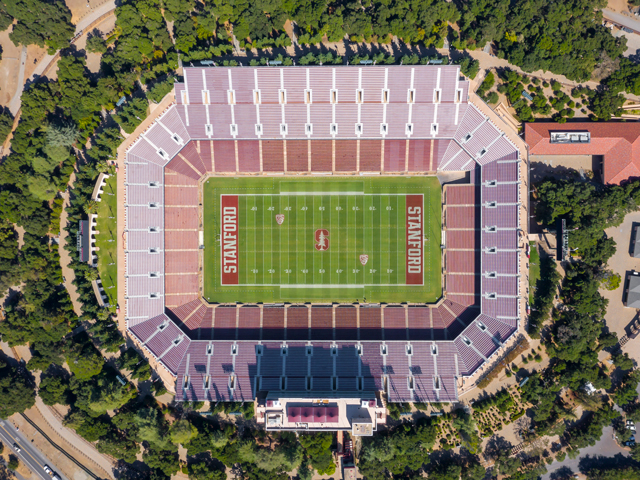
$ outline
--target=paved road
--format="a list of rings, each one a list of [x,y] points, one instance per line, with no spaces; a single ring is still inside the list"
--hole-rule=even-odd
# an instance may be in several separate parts
[[[613,22],[621,25],[631,29],[637,32],[640,32],[640,17],[632,17],[618,13],[612,11],[607,9],[603,9],[603,14],[604,18]]]
[[[56,470],[52,462],[48,459],[36,448],[18,431],[17,431],[12,423],[7,421],[0,421],[0,437],[6,448],[19,458],[33,473],[38,478],[45,480],[52,480],[45,472],[43,468],[46,464],[52,469],[64,480],[68,479]],[[21,450],[18,454],[13,448],[14,443],[18,444]]]
[[[613,438],[613,427],[604,427],[601,439],[593,446],[582,449],[579,454],[575,459],[571,459],[567,456],[563,462],[555,462],[550,465],[546,474],[542,476],[542,480],[550,480],[552,472],[564,467],[571,469],[574,473],[578,473],[580,460],[588,456],[616,457],[616,455],[629,456],[629,451],[621,448]]]

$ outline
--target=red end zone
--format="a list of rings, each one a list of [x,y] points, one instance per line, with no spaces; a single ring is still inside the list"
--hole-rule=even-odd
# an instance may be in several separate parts
[[[239,276],[238,253],[238,195],[221,195],[221,223],[222,227],[221,234],[221,259],[222,285],[237,285]]]
[[[423,238],[423,195],[406,195],[406,285],[423,285],[423,251],[424,247]]]

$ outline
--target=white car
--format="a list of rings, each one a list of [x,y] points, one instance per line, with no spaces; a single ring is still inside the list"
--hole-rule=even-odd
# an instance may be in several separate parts
[[[21,450],[18,444],[16,443],[14,443],[13,447],[16,452],[20,453],[21,451]]]
[[[44,465],[43,469],[44,469],[45,472],[51,476],[53,475],[53,473],[51,469],[50,469],[48,465]]]

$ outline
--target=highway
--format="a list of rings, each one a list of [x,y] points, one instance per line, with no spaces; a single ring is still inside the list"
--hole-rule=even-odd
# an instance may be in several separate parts
[[[62,480],[69,480],[58,471],[50,460],[49,460],[24,437],[21,432],[17,431],[14,425],[8,421],[0,421],[0,439],[4,445],[5,451],[17,456],[21,462],[25,464],[34,474],[38,478],[45,480],[51,480],[51,478],[44,470],[44,465],[48,465]],[[14,443],[18,444],[21,450],[18,454],[13,447]]]

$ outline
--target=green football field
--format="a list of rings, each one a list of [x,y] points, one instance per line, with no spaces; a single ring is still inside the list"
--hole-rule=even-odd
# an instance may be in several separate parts
[[[440,249],[441,229],[440,185],[436,177],[320,177],[316,178],[266,177],[212,177],[205,182],[203,195],[204,241],[204,297],[211,302],[227,303],[232,302],[314,302],[404,302],[427,303],[436,301],[441,295]]]

